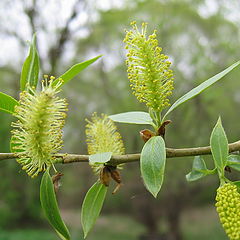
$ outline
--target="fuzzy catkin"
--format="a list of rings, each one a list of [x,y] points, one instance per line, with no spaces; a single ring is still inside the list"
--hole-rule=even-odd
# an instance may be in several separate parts
[[[134,94],[140,102],[144,102],[148,107],[157,112],[161,112],[162,110],[170,105],[168,97],[172,94],[173,86],[173,75],[172,70],[169,69],[171,62],[167,60],[168,58],[167,56],[161,53],[162,49],[158,45],[158,41],[156,38],[156,31],[152,34],[148,36],[146,35],[147,24],[145,23],[142,24],[142,29],[140,32],[137,27],[136,22],[132,22],[131,24],[133,28],[132,30],[128,31],[124,40],[126,44],[126,48],[128,52],[126,61],[128,68],[128,75],[131,85]]]
[[[238,191],[237,186],[231,183],[227,183],[217,189],[216,202],[216,206],[219,217],[223,227],[230,240],[239,240],[240,238],[240,194]]]
[[[114,155],[119,155],[124,154],[124,147],[122,139],[114,123],[111,119],[109,119],[107,115],[103,114],[99,117],[95,112],[92,116],[91,121],[87,120],[86,131],[87,143],[88,149],[88,153],[91,155],[99,153],[110,152]],[[102,165],[96,165],[96,164],[92,166],[95,172],[99,174],[100,168],[101,170]]]
[[[39,172],[45,171],[47,167],[53,163],[53,154],[57,153],[61,148],[63,143],[62,138],[62,128],[64,126],[67,108],[67,104],[65,100],[58,97],[55,95],[59,92],[58,87],[59,85],[54,86],[52,85],[54,78],[52,78],[48,84],[47,78],[42,84],[42,91],[38,92],[30,88],[29,91],[23,91],[20,95],[19,105],[16,106],[14,115],[18,120],[12,124],[13,128],[12,133],[12,151],[16,153],[18,157],[17,161],[22,165],[22,169],[26,171],[29,176],[33,177],[37,176]]]

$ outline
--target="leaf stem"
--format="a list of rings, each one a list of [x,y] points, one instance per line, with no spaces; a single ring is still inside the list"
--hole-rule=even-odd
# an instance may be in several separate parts
[[[162,124],[161,119],[161,112],[157,112],[151,109],[149,109],[149,114],[153,121],[152,127],[153,125],[155,132],[157,132],[161,125]]]

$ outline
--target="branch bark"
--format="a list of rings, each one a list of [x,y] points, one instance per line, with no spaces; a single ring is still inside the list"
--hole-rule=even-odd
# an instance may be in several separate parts
[[[194,156],[203,155],[207,155],[211,154],[211,150],[210,146],[205,146],[207,147],[186,148],[179,149],[167,148],[166,149],[167,158],[182,157]],[[66,153],[64,154],[57,154],[55,155],[56,159],[56,163],[69,164],[69,163],[82,162],[88,162],[89,158],[89,155],[85,155],[71,154]],[[116,155],[112,156],[110,163],[117,165],[123,163],[125,163],[136,162],[140,160],[140,153],[135,153],[137,154]],[[236,141],[236,142],[229,144],[229,153],[233,152],[240,151],[240,141]],[[17,156],[13,153],[0,153],[0,160],[13,159]]]

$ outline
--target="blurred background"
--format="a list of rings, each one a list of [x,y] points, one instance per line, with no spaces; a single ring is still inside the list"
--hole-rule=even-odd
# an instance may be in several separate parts
[[[219,72],[239,59],[240,33],[240,0],[168,0],[21,0],[0,0],[0,90],[16,98],[19,94],[19,81],[22,65],[28,53],[28,42],[36,31],[37,41],[41,62],[41,74],[60,75],[72,65],[103,53],[102,58],[85,70],[63,88],[61,95],[69,100],[69,110],[64,135],[65,142],[63,152],[86,154],[85,133],[86,118],[90,117],[93,112],[112,114],[128,111],[147,110],[144,105],[137,102],[131,91],[126,73],[124,45],[122,41],[131,21],[135,20],[140,24],[144,21],[149,23],[149,33],[157,29],[159,43],[164,53],[170,57],[175,77],[175,89],[171,102],[208,78]],[[141,180],[138,163],[127,164],[121,174],[124,185],[118,193],[112,196],[110,190],[100,217],[88,238],[90,240],[114,239],[119,240],[223,240],[227,238],[219,223],[214,207],[215,191],[219,184],[216,176],[207,177],[197,182],[187,183],[184,176],[191,170],[192,158],[167,159],[165,181],[157,201],[146,191]],[[220,114],[230,143],[239,139],[240,70],[239,67],[219,82],[169,115],[173,123],[167,127],[166,146],[176,148],[202,146],[208,145],[211,131]],[[0,162],[0,240],[54,240],[58,238],[45,220],[39,204],[39,186],[41,177],[31,180],[14,160],[6,160]],[[96,180],[87,163],[79,163],[56,167],[64,174],[58,198],[63,217],[70,229],[74,240],[83,238],[80,222],[80,208],[84,197],[88,189]],[[138,132],[148,126],[117,125],[123,137],[127,153],[139,153],[143,145]],[[0,112],[0,152],[9,152],[10,133],[12,116]],[[240,177],[233,170],[229,178],[236,179]],[[212,166],[210,157],[205,157],[209,168]]]

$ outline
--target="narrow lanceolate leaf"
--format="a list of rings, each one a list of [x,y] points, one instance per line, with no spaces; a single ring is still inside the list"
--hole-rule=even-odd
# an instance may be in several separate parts
[[[163,138],[159,136],[154,136],[147,141],[144,146],[141,153],[140,162],[141,174],[143,178],[144,183],[148,191],[155,197],[156,197],[161,188],[163,182],[165,166],[166,159],[166,155],[165,144]]]
[[[187,181],[192,182],[190,181],[195,181],[206,176],[206,175],[213,174],[215,173],[215,169],[211,170],[207,169],[204,159],[200,156],[196,156],[193,161],[192,171],[186,175],[186,177]]]
[[[229,155],[228,158],[227,165],[232,168],[238,171],[240,171],[240,156],[238,155]]]
[[[60,214],[55,194],[53,185],[52,180],[49,174],[49,173],[48,169],[43,175],[40,188],[40,197],[41,205],[49,222],[63,240],[70,240],[70,235],[68,230],[60,215]]]
[[[38,82],[39,68],[39,58],[36,46],[36,36],[34,33],[33,38],[30,47],[29,55],[27,57],[23,65],[21,75],[20,81],[20,85],[21,91],[24,91],[25,90],[27,85],[36,88]]]
[[[149,114],[150,113],[145,112],[135,111],[131,112],[127,112],[118,114],[110,115],[109,118],[113,120],[115,122],[125,123],[136,124],[152,124],[152,120]]]
[[[12,114],[14,113],[14,110],[15,106],[19,104],[17,100],[16,100],[12,97],[8,95],[1,92],[0,93],[0,111],[1,111]]]
[[[99,153],[92,155],[89,156],[89,163],[92,164],[102,164],[107,162],[111,159],[112,153],[113,152],[105,152],[103,153]]]
[[[210,141],[211,150],[215,165],[217,168],[219,173],[222,174],[224,173],[224,169],[227,164],[227,159],[229,151],[228,142],[227,137],[224,130],[222,126],[221,119],[219,118],[211,134]]]
[[[82,205],[81,218],[81,222],[83,229],[84,235],[85,239],[91,229],[95,223],[99,215],[104,202],[105,197],[107,192],[107,187],[100,183],[101,182],[96,182],[89,190],[86,195]]]
[[[227,68],[221,72],[217,74],[209,79],[205,81],[198,86],[191,90],[187,93],[178,99],[169,109],[163,118],[163,119],[171,112],[180,105],[185,102],[196,96],[209,87],[213,84],[218,81],[235,68],[240,64],[240,61],[238,61]]]
[[[72,79],[83,70],[100,58],[103,55],[100,55],[96,57],[81,63],[76,64],[74,65],[69,69],[62,75],[58,78],[57,78],[53,84],[54,85],[56,85],[61,79],[62,83],[61,85],[63,85]]]

